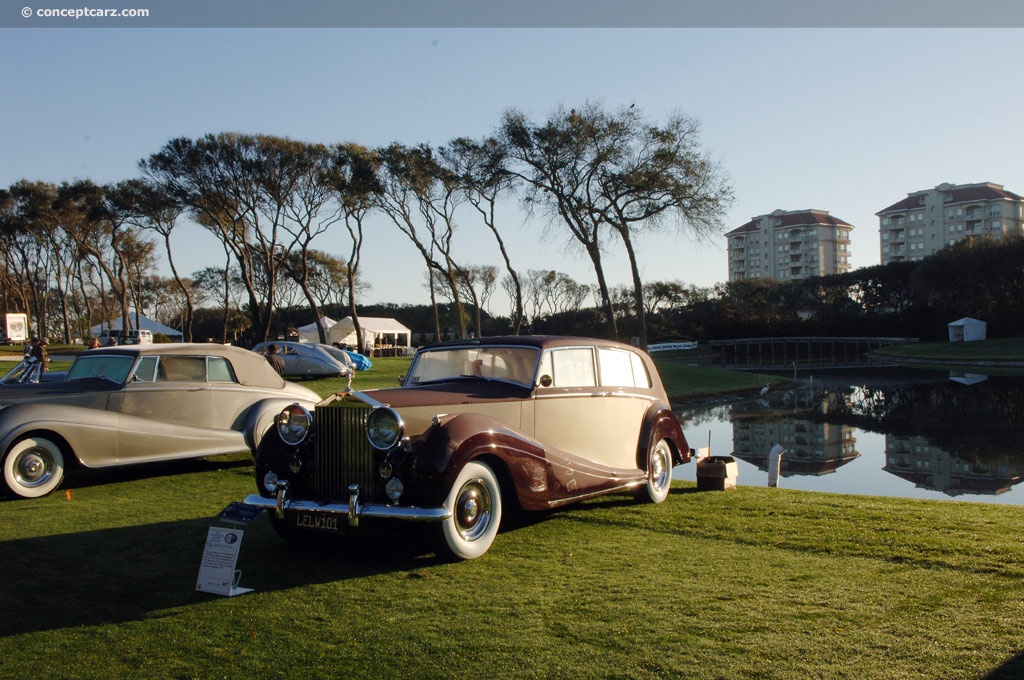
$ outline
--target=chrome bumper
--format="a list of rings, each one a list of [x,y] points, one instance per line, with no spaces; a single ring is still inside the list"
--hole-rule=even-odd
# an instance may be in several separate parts
[[[311,501],[291,499],[287,483],[283,482],[278,486],[276,498],[269,498],[256,494],[248,495],[243,502],[248,505],[266,508],[275,512],[278,517],[284,517],[286,510],[328,514],[346,515],[349,526],[357,527],[361,518],[392,519],[415,522],[439,522],[449,519],[452,515],[451,511],[445,508],[429,508],[407,507],[368,503],[361,503],[359,499],[359,488],[355,485],[349,486],[349,502],[345,504],[338,503],[321,505]]]

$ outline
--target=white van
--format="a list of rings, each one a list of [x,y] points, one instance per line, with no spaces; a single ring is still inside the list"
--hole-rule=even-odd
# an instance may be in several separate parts
[[[142,329],[129,329],[126,333],[120,329],[107,329],[102,332],[98,338],[101,346],[118,345],[149,345],[153,344],[153,337],[151,331]]]

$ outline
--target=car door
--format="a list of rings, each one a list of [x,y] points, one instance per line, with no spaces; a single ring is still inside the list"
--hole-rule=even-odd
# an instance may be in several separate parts
[[[144,356],[136,367],[123,392],[120,413],[118,439],[118,458],[121,463],[199,455],[212,447],[209,435],[213,420],[211,397],[207,385],[205,356],[163,356]]]
[[[605,433],[602,460],[612,467],[625,468],[635,468],[638,464],[637,455],[639,439],[643,420],[653,398],[650,392],[651,381],[641,357],[634,352],[619,348],[598,348],[598,380],[601,390],[598,408],[601,426]]]

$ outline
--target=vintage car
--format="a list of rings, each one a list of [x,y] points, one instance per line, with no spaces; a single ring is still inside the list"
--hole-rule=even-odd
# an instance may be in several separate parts
[[[360,392],[342,392],[324,400],[312,411],[298,403],[281,411],[275,431],[266,436],[255,454],[257,493],[245,498],[245,503],[266,508],[274,528],[285,540],[305,541],[320,533],[337,532],[366,520],[399,520],[430,523],[438,541],[438,553],[447,558],[468,559],[483,555],[492,544],[506,508],[537,512],[603,494],[630,491],[639,499],[657,503],[668,497],[673,466],[690,461],[691,452],[649,355],[622,343],[573,337],[515,336],[464,340],[422,347],[415,355],[401,387]]]
[[[260,343],[253,347],[254,352],[265,354],[271,345],[276,346],[276,353],[282,358],[285,369],[283,375],[287,377],[317,377],[350,376],[353,370],[353,362],[347,351],[325,344],[281,341]]]
[[[284,381],[262,357],[244,349],[215,344],[162,344],[122,346],[89,350],[78,354],[62,381],[0,386],[0,449],[3,489],[10,495],[27,498],[47,495],[60,485],[67,464],[79,464],[87,468],[223,454],[256,449],[267,430],[273,430],[276,417],[285,406],[296,404],[312,407],[320,398],[312,390]]]

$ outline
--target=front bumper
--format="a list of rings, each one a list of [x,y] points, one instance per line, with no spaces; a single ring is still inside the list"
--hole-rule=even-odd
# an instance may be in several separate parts
[[[362,503],[359,498],[359,486],[353,485],[348,487],[349,497],[347,504],[335,503],[322,505],[312,501],[291,499],[287,483],[279,483],[276,498],[269,498],[256,494],[248,495],[243,502],[248,505],[265,508],[274,511],[278,517],[283,518],[288,511],[296,511],[346,516],[350,527],[358,526],[361,518],[390,519],[414,522],[439,522],[451,518],[452,512],[445,508],[426,508],[398,506],[374,503]]]

